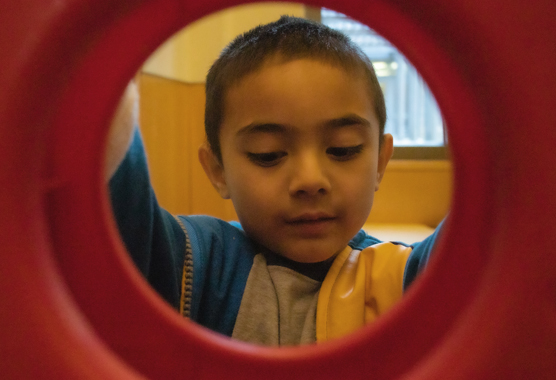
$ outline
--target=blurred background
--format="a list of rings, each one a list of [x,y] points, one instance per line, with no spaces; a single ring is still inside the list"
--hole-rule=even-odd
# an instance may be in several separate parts
[[[262,23],[274,21],[284,14],[312,19],[348,34],[372,60],[385,95],[388,117],[386,132],[393,134],[395,143],[394,158],[390,162],[380,189],[376,194],[373,209],[364,228],[376,237],[386,240],[398,240],[412,243],[428,235],[446,215],[450,204],[452,188],[452,170],[448,152],[443,119],[434,98],[415,69],[399,51],[370,28],[332,10],[293,3],[256,3],[227,9],[204,18],[186,27],[161,46],[145,63],[137,76],[140,94],[140,127],[145,141],[152,183],[161,205],[173,214],[208,214],[227,220],[238,220],[231,201],[221,199],[207,179],[197,158],[197,149],[204,140],[204,82],[207,71],[222,49],[236,36]]]

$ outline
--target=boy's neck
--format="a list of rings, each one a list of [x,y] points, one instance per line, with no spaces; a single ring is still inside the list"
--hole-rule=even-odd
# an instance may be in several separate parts
[[[326,260],[320,262],[310,263],[298,262],[279,255],[269,251],[263,253],[269,266],[273,265],[285,267],[295,271],[314,280],[321,282],[323,281],[337,255],[335,255]]]

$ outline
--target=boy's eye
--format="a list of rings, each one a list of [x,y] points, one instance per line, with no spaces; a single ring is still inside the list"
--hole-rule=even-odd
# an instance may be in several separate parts
[[[360,145],[347,147],[331,147],[327,148],[326,153],[332,156],[336,160],[344,161],[353,158],[363,150],[363,144]]]
[[[248,152],[247,155],[250,160],[256,164],[265,167],[270,167],[278,164],[281,158],[285,157],[287,152],[278,152],[256,153],[252,153]]]

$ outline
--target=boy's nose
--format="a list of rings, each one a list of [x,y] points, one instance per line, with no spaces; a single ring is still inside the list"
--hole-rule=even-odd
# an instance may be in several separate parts
[[[319,160],[319,158],[312,155],[308,155],[292,162],[292,175],[289,188],[291,196],[311,196],[327,194],[330,190],[331,185],[324,166]]]

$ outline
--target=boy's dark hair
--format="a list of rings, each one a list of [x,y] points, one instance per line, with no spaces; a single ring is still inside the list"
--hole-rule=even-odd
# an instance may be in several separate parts
[[[219,136],[220,127],[223,117],[226,91],[245,76],[260,69],[269,57],[278,56],[286,62],[297,59],[308,58],[326,62],[352,72],[361,72],[367,78],[370,95],[374,102],[374,106],[379,125],[380,143],[382,140],[386,118],[386,112],[383,94],[371,62],[365,54],[347,36],[320,23],[301,18],[282,16],[278,21],[259,26],[239,36],[227,46],[209,70],[206,81],[205,131],[210,148],[222,164]]]

